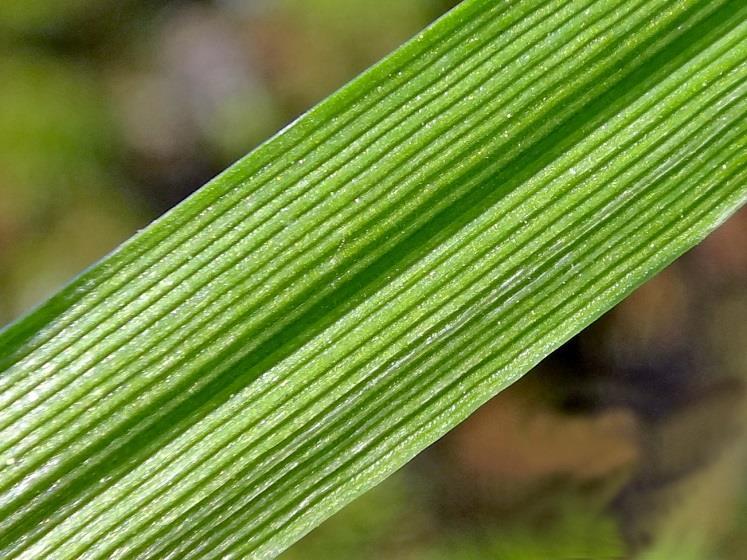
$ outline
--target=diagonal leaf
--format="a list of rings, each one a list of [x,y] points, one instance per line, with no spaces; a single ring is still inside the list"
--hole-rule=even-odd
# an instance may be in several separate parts
[[[0,548],[2,558],[271,558],[356,496],[383,479],[704,236],[746,201],[747,4],[738,0],[469,0],[256,150],[83,275],[38,310],[0,334]]]

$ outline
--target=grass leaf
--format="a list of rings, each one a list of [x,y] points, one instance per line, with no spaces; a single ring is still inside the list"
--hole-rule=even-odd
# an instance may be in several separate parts
[[[4,558],[270,558],[399,467],[703,237],[746,201],[747,4],[738,0],[468,0],[390,56],[339,91],[122,246],[41,307],[0,334],[0,555]]]

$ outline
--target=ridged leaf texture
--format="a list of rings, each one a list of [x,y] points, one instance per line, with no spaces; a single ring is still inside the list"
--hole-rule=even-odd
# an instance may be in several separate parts
[[[468,0],[291,125],[85,273],[48,302],[0,334],[0,557],[10,558],[270,558],[399,467],[711,231],[747,199],[746,169],[747,3],[740,0]]]

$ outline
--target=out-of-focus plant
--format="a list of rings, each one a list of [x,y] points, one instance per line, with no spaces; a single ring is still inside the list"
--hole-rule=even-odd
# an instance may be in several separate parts
[[[0,284],[3,296],[0,300],[0,320],[6,321],[37,303],[81,269],[116,245],[124,237],[132,233],[139,224],[123,198],[111,186],[118,181],[111,171],[116,159],[112,152],[118,141],[112,117],[107,110],[102,95],[87,69],[55,59],[42,52],[18,49],[13,55],[0,55],[0,74],[4,77],[0,92],[0,244]]]

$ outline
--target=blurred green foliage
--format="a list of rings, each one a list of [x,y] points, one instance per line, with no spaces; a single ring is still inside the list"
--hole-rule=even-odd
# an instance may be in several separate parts
[[[42,51],[18,49],[0,56],[0,75],[6,77],[0,89],[0,248],[0,320],[8,320],[42,299],[79,271],[130,234],[143,219],[136,217],[137,205],[124,203],[123,194],[115,187],[121,179],[112,171],[117,149],[112,117],[108,111],[100,85],[92,74],[82,65],[56,58]]]
[[[12,32],[35,33],[58,29],[63,26],[83,17],[88,10],[95,9],[96,5],[102,3],[91,0],[71,0],[64,2],[54,2],[46,0],[5,0],[0,14],[0,27]]]

